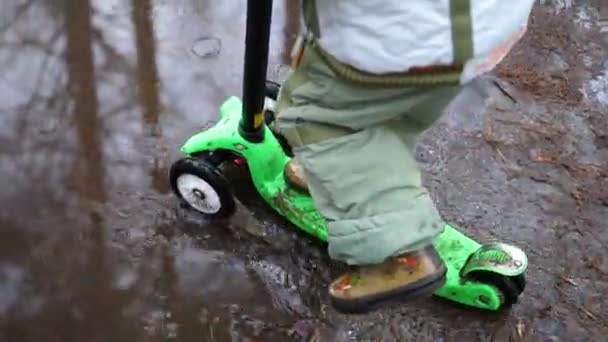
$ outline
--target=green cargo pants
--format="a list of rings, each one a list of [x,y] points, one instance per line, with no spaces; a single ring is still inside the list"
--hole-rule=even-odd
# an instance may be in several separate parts
[[[284,85],[279,98],[275,128],[284,135],[292,147],[296,158],[304,170],[315,205],[328,222],[328,251],[331,258],[350,264],[378,264],[388,257],[427,246],[443,230],[444,224],[427,191],[421,184],[421,175],[415,159],[415,143],[420,134],[440,117],[444,108],[459,91],[460,86],[410,87],[390,88],[368,87],[348,82],[336,76],[314,48],[306,47],[301,62]]]

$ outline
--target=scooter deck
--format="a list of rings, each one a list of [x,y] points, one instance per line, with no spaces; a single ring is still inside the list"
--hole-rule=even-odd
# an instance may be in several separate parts
[[[193,136],[183,145],[182,152],[188,156],[203,151],[225,150],[237,154],[246,160],[254,185],[259,193],[271,207],[300,229],[323,241],[327,241],[327,233],[326,222],[316,209],[312,199],[309,195],[288,186],[284,177],[285,166],[289,159],[270,129],[265,126],[264,141],[257,143],[248,142],[238,134],[238,126],[241,116],[241,100],[236,97],[231,97],[220,108],[221,119],[214,127]],[[461,277],[461,272],[470,255],[481,247],[478,243],[447,224],[445,229],[437,238],[434,243],[448,270],[446,284],[436,291],[435,295],[466,305],[489,310],[498,310],[502,304],[500,293],[493,286]]]

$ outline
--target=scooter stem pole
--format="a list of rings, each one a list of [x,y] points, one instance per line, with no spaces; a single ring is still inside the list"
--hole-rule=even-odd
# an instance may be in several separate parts
[[[253,142],[258,142],[263,140],[264,136],[264,115],[263,110],[264,106],[266,77],[268,60],[269,42],[272,11],[272,0],[247,0],[247,10],[243,86],[243,112],[241,121],[239,125],[239,133],[247,140]]]

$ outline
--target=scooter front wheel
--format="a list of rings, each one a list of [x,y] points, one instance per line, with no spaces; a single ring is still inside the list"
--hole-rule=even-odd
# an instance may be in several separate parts
[[[218,168],[204,159],[187,157],[179,160],[174,163],[170,170],[170,182],[173,192],[189,207],[195,210],[210,219],[218,219],[228,217],[234,213],[235,209],[235,204],[234,199],[229,187],[229,183]]]

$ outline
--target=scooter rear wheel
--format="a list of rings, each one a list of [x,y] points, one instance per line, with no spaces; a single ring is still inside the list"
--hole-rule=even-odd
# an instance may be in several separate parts
[[[187,207],[191,208],[210,219],[218,219],[228,217],[234,213],[235,209],[235,204],[234,199],[229,187],[229,183],[216,166],[202,158],[194,158],[188,157],[179,160],[174,163],[170,170],[170,183],[173,191]]]
[[[503,307],[509,307],[517,303],[520,295],[525,290],[525,279],[524,275],[510,277],[487,271],[475,271],[468,275],[473,280],[493,286],[499,291],[502,298],[502,303]]]

